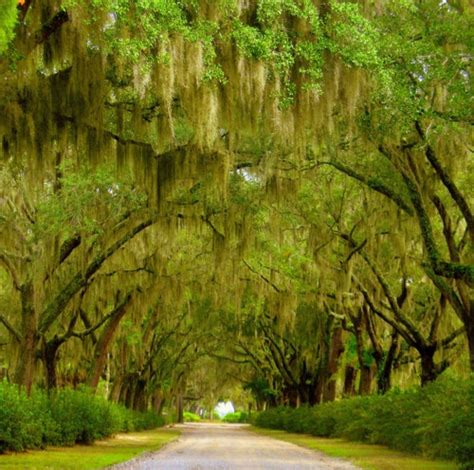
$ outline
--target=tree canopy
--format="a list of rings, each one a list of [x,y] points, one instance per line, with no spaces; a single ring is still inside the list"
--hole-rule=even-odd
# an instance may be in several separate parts
[[[322,0],[92,0],[0,1],[0,349],[5,375],[28,390],[36,383],[52,388],[66,384],[106,385],[110,398],[139,409],[162,408],[166,400],[204,402],[241,384],[259,407],[266,403],[312,404],[358,393],[385,392],[394,384],[429,383],[448,368],[460,376],[474,370],[474,255],[472,101],[473,10],[467,0],[378,0],[374,1]]]

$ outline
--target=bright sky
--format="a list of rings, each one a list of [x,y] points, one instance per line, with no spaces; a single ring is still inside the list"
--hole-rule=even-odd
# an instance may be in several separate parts
[[[234,407],[232,403],[233,402],[227,401],[229,402],[219,402],[217,406],[213,410],[218,414],[220,418],[222,418],[226,415],[234,412]]]

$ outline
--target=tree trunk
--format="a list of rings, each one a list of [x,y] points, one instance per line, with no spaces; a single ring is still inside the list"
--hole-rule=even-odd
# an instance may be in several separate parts
[[[177,422],[180,423],[184,423],[184,419],[183,400],[183,395],[181,389],[179,389],[177,393],[176,400],[176,404]],[[212,414],[212,409],[211,412]]]
[[[356,340],[356,347],[358,360],[359,364],[360,374],[359,390],[358,391],[359,395],[366,395],[371,393],[373,377],[373,370],[371,365],[367,365],[366,361],[366,357],[364,353],[364,343],[362,325],[362,316],[359,316],[357,319],[353,318],[354,326],[354,333]]]
[[[48,391],[57,388],[57,375],[56,371],[57,357],[57,353],[62,343],[64,342],[55,336],[52,340],[49,341],[44,344],[42,357],[45,370],[46,382],[47,387]]]
[[[165,401],[165,400],[162,393],[160,388],[155,391],[153,396],[152,399],[152,409],[159,415],[161,415]]]
[[[363,364],[361,367],[360,375],[359,392],[360,395],[367,395],[371,393],[373,380],[374,376],[374,372],[373,367]]]
[[[379,368],[378,373],[377,386],[379,394],[384,394],[390,390],[391,386],[391,376],[395,359],[399,351],[400,342],[400,338],[398,333],[394,331],[392,335],[391,343],[386,357],[383,362],[383,366],[381,370]]]
[[[339,326],[334,329],[332,334],[328,365],[327,370],[327,380],[323,396],[324,401],[326,402],[335,400],[336,396],[337,372],[338,372],[340,358],[344,351],[343,334],[343,329]]]
[[[469,359],[470,363],[470,369],[474,374],[474,318],[473,320],[469,322],[465,322],[468,342]]]
[[[127,380],[126,391],[125,389],[124,398],[124,405],[128,408],[133,408],[135,389],[135,383],[136,379],[132,376],[129,376]]]
[[[37,320],[36,311],[34,305],[34,288],[31,280],[21,286],[20,290],[22,322],[22,336],[20,346],[21,355],[16,368],[14,381],[20,386],[25,388],[28,395],[30,394],[34,378],[36,362],[36,352],[39,340],[37,329]]]
[[[133,409],[139,411],[143,412],[147,410],[147,401],[145,391],[146,382],[142,379],[138,379],[135,384],[135,388],[133,405]]]
[[[320,370],[319,377],[314,389],[314,393],[313,400],[314,404],[320,404],[322,401],[323,395],[323,391],[325,388],[325,378],[326,374],[324,370]]]
[[[435,381],[439,374],[438,369],[434,362],[434,354],[437,348],[433,347],[427,347],[420,350],[421,362],[421,385],[424,386],[431,382]]]
[[[123,377],[122,375],[118,375],[113,379],[112,386],[108,399],[115,403],[119,403],[121,394],[121,390],[123,385]]]
[[[109,346],[115,334],[120,322],[127,311],[127,306],[131,298],[131,293],[125,299],[125,300],[118,305],[114,313],[107,322],[105,328],[102,333],[96,344],[94,354],[94,366],[90,375],[89,386],[95,390],[96,389],[105,366]]]
[[[345,371],[344,386],[344,396],[349,397],[355,395],[355,382],[357,374],[357,370],[353,366],[349,365],[346,365]]]

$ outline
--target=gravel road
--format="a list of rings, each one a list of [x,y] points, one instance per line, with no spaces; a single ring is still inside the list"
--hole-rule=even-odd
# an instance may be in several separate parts
[[[195,423],[176,426],[182,431],[181,437],[158,452],[150,453],[127,462],[111,467],[114,470],[128,470],[132,469],[149,470],[229,470],[235,469],[248,470],[356,470],[355,466],[345,461],[328,457],[322,454],[288,443],[267,437],[255,434],[245,429],[247,425],[229,424],[222,424]]]

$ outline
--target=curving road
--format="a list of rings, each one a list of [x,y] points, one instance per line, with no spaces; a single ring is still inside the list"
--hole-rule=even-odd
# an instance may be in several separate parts
[[[127,470],[131,469],[150,470],[256,470],[356,470],[355,466],[343,460],[335,459],[313,451],[288,443],[252,433],[245,429],[246,425],[203,423],[194,423],[176,426],[182,431],[181,437],[158,452],[151,453],[111,468],[115,470]]]

